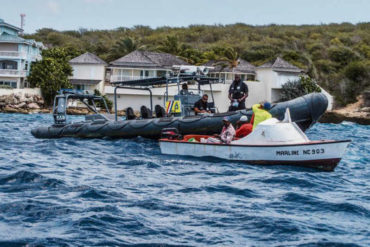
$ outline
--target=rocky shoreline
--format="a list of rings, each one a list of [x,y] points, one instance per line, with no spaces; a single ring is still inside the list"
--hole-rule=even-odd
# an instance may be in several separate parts
[[[320,118],[319,123],[332,123],[336,124],[340,123],[344,121],[348,121],[353,122],[364,125],[370,125],[370,106],[367,105],[370,104],[370,92],[365,92],[361,97],[360,95],[358,102],[351,104],[344,108],[328,111]],[[44,101],[41,96],[24,94],[25,95],[17,94],[13,94],[7,95],[0,96],[0,113],[19,113],[23,114],[42,113],[51,113],[52,109],[48,107],[45,107]],[[68,114],[73,115],[84,115],[91,114],[93,113],[86,108],[78,107],[70,107],[67,111]],[[118,116],[122,116],[126,115],[124,110],[118,112]],[[139,116],[139,112],[135,112],[135,115]]]
[[[38,95],[23,94],[17,93],[19,94],[13,94],[0,96],[0,113],[18,113],[22,114],[43,113],[52,113],[52,108],[46,106],[42,97]],[[94,114],[86,108],[82,107],[69,107],[66,112],[71,115],[81,115]],[[125,116],[125,111],[118,111],[118,116]]]
[[[353,122],[364,125],[370,125],[370,91],[365,91],[362,95],[358,97],[358,101],[352,104],[350,104],[343,108],[336,109],[332,111],[328,111],[320,118],[319,122],[324,123],[336,123],[334,124],[340,123],[343,121],[348,121]]]
[[[20,94],[16,94],[4,95],[0,96],[0,112],[11,113],[23,113],[27,114],[28,113],[39,112],[46,113],[50,111],[44,107],[44,101],[42,97],[38,95],[24,94],[22,94],[18,93]]]
[[[347,121],[357,123],[363,125],[370,125],[370,112],[360,112],[360,114],[346,113],[342,113],[335,110],[333,111],[328,111],[320,118],[319,122],[322,123],[329,123],[338,124],[344,121]]]

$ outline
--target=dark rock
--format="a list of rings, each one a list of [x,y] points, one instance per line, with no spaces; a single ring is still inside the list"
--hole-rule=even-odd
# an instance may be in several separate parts
[[[327,111],[319,120],[320,123],[332,123],[336,124],[340,123],[344,121],[348,121],[357,123],[363,125],[370,125],[370,118],[368,114],[367,113],[367,117],[350,116],[346,116],[342,114],[332,111]]]
[[[370,90],[366,91],[363,93],[364,104],[364,107],[370,107]]]

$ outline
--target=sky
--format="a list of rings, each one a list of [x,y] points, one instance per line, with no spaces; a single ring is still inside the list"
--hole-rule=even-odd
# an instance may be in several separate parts
[[[120,27],[132,27],[136,25],[145,25],[154,28],[161,26],[181,27],[193,24],[205,24],[209,25],[222,24],[245,23],[251,25],[286,24],[300,25],[305,24],[320,24],[350,22],[351,23],[370,22],[370,0],[181,0],[57,0],[0,0],[0,18],[6,22],[20,27],[20,13],[26,14],[25,21],[25,33],[32,33],[41,28],[52,28],[58,30],[76,30],[80,28],[95,29],[114,29]]]

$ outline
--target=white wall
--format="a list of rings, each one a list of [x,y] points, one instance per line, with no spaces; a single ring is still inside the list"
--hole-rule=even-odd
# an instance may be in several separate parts
[[[97,64],[71,64],[71,65],[73,69],[73,75],[69,78],[73,79],[96,80],[100,80],[99,84],[93,85],[87,85],[85,86],[85,90],[94,91],[94,89],[98,89],[100,92],[104,94],[104,87],[105,69],[105,65]]]
[[[256,73],[257,71],[257,80],[262,83],[263,83],[264,87],[264,92],[265,100],[270,101],[271,101],[271,85],[276,79],[276,74],[274,74],[275,72],[268,68],[257,68]]]
[[[286,83],[290,81],[294,81],[299,80],[299,77],[300,73],[288,73],[274,72],[275,74],[275,81],[271,82],[271,87],[274,88],[282,88],[282,86]]]
[[[248,86],[249,92],[248,97],[246,100],[246,107],[249,108],[253,105],[262,101],[266,100],[267,94],[266,85],[264,82],[258,81],[247,81],[246,83]]]
[[[118,89],[117,94],[117,106],[118,110],[122,110],[128,107],[132,107],[135,111],[139,111],[141,106],[144,105],[150,108],[150,96],[149,91],[140,90],[124,89]],[[160,88],[152,88],[153,98],[153,110],[156,103],[164,107],[164,94],[166,90],[165,87]],[[114,87],[110,86],[105,86],[105,93],[110,100],[114,101]],[[173,97],[177,92],[177,86],[170,86],[169,89],[169,99],[173,99]]]
[[[73,74],[71,78],[76,79],[85,79],[100,80],[104,80],[105,71],[105,67],[104,65],[86,64],[72,64],[73,72]]]

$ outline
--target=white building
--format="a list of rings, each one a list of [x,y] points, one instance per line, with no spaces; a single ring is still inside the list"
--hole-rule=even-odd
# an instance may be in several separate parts
[[[238,59],[238,63],[236,67],[234,68],[229,68],[231,67],[226,65],[228,64],[224,64],[221,62],[212,60],[203,65],[205,66],[209,66],[214,68],[209,71],[209,76],[219,78],[226,82],[226,83],[231,84],[234,79],[234,74],[239,74],[242,80],[245,81],[255,81],[256,74],[256,70],[255,66],[248,62],[242,59]]]
[[[110,63],[108,69],[111,75],[109,80],[112,82],[132,80],[139,79],[164,76],[172,71],[173,65],[189,65],[188,63],[177,57],[171,54],[136,50]]]
[[[281,90],[283,85],[289,81],[294,81],[299,80],[299,76],[301,75],[303,71],[297,67],[291,64],[279,57],[275,61],[269,62],[257,67],[256,71],[257,73],[257,80],[263,82],[265,90],[265,95],[267,100],[271,102],[276,102],[280,100],[280,96]]]
[[[233,69],[226,67],[215,61],[208,62],[203,66],[215,67],[209,71],[209,76],[222,79],[225,83],[214,84],[212,87],[215,104],[219,112],[226,112],[229,107],[228,92],[230,85],[234,79],[235,74],[239,74],[249,88],[249,95],[246,101],[246,107],[248,108],[257,103],[264,101],[277,102],[280,98],[280,93],[282,86],[289,81],[293,81],[298,80],[303,71],[279,57],[273,61],[256,67],[244,60],[240,59],[238,65]],[[182,65],[187,63],[169,54],[157,53],[136,51],[111,63],[110,68],[112,73],[111,78],[113,82],[160,76],[170,72],[173,65]],[[118,109],[121,110],[130,106],[135,110],[139,110],[142,105],[149,106],[149,94],[147,91],[124,89],[119,89],[117,95],[117,101]],[[153,97],[153,107],[157,104],[164,106],[165,87],[156,87],[152,89]],[[169,87],[169,99],[171,100],[178,92],[177,86],[174,85]],[[110,86],[106,86],[105,91],[109,98],[113,100],[114,87]],[[205,85],[200,88],[210,96],[210,92],[209,85]],[[332,102],[332,98],[328,93],[329,105],[328,109],[331,109]],[[190,85],[189,89],[197,90],[197,85]]]
[[[265,90],[265,96],[268,101],[272,102],[276,102],[280,100],[281,96],[280,96],[282,88],[284,84],[290,81],[294,81],[299,80],[299,77],[304,74],[302,70],[279,57],[275,61],[266,63],[256,68],[257,76],[257,80],[263,82]],[[326,91],[320,87],[323,94],[325,94],[328,100],[328,110],[332,110],[333,106],[333,97]]]
[[[93,93],[95,89],[99,90],[104,95],[104,87],[105,71],[107,63],[95,55],[88,52],[70,60],[69,62],[72,67],[73,71],[73,75],[70,77],[70,81],[74,88],[80,90],[86,90]]]
[[[13,88],[17,89],[27,87],[29,86],[26,79],[30,71],[31,63],[41,59],[41,51],[44,47],[42,43],[20,37],[19,34],[23,31],[22,29],[7,23],[0,19],[0,86]]]
[[[112,83],[122,81],[134,80],[147,78],[167,76],[172,70],[174,65],[189,65],[188,63],[177,57],[171,54],[136,50],[110,63],[108,69],[108,74],[110,74],[110,80]],[[127,89],[119,89],[117,95],[118,95],[117,100],[118,109],[121,110],[130,106],[135,110],[139,110],[142,105],[148,106],[150,105],[149,94],[147,91]],[[165,87],[155,88],[152,90],[153,94],[153,107],[157,104],[163,106],[164,102]],[[114,96],[114,87],[110,86],[105,86],[105,93],[113,102]],[[173,98],[173,94],[177,94],[177,89],[175,93],[175,87],[171,87],[169,93],[169,98]]]

